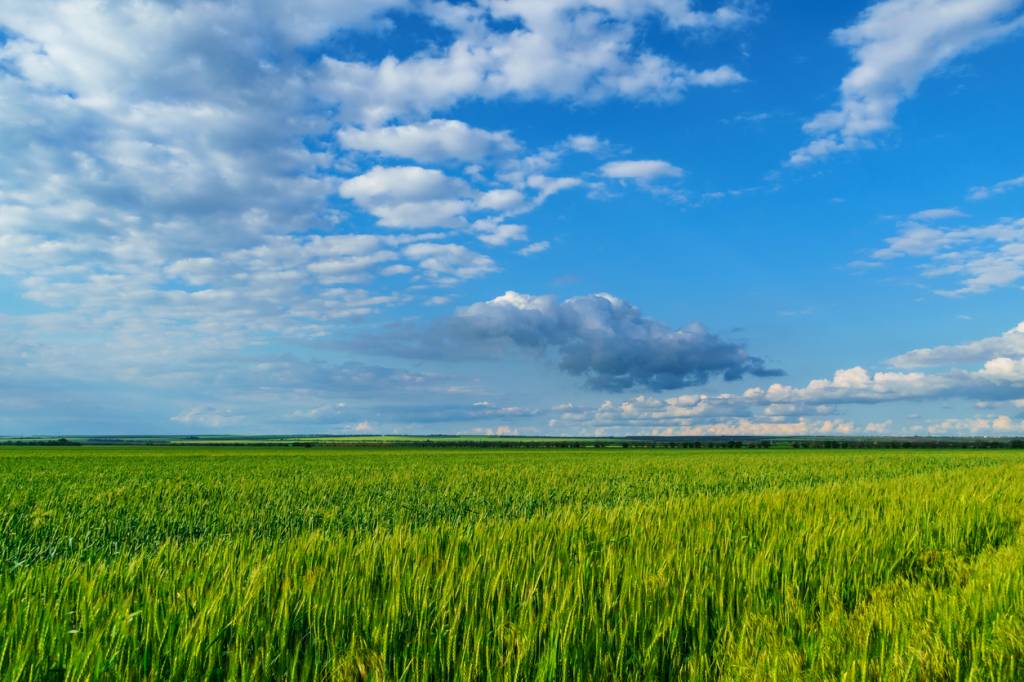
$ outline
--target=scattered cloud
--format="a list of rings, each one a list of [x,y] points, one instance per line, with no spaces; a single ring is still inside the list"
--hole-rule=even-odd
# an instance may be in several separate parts
[[[401,166],[389,167],[375,166],[363,174],[343,181],[340,186],[340,194],[376,217],[381,227],[395,227],[418,228],[456,225],[470,206],[467,200],[472,190],[464,180],[451,177],[439,170],[413,166]]]
[[[465,307],[421,334],[413,335],[399,329],[391,340],[374,339],[366,344],[368,348],[416,357],[463,358],[470,354],[504,356],[509,347],[556,355],[560,369],[573,376],[583,377],[588,388],[617,392],[635,386],[664,390],[707,383],[715,375],[731,381],[746,376],[778,376],[780,371],[767,368],[763,360],[750,354],[739,344],[726,341],[695,324],[677,330],[643,315],[637,308],[610,294],[595,294],[559,301],[553,296],[536,296],[510,291],[496,298]]]
[[[155,423],[185,430],[320,428],[361,431],[436,423],[499,432],[528,432],[532,422],[698,434],[850,432],[853,423],[832,413],[844,405],[968,398],[1000,411],[925,428],[1010,432],[1021,424],[1010,408],[1021,389],[1021,329],[967,344],[919,349],[892,359],[894,368],[929,370],[872,372],[855,367],[803,386],[775,385],[731,394],[640,397],[598,407],[542,408],[496,398],[474,378],[441,376],[399,357],[388,367],[353,361],[348,341],[372,324],[459,300],[447,287],[500,271],[503,258],[544,252],[556,236],[530,237],[528,213],[558,194],[609,187],[673,194],[685,172],[668,160],[619,158],[634,153],[595,134],[574,134],[534,149],[499,122],[478,127],[457,119],[480,102],[541,100],[581,107],[608,100],[675,102],[690,90],[742,84],[740,71],[719,59],[699,68],[682,62],[688,37],[732,30],[755,20],[752,3],[580,0],[425,3],[391,0],[343,3],[297,0],[283,9],[267,2],[76,2],[43,0],[5,4],[0,13],[0,283],[17,291],[19,314],[0,314],[0,384],[18,401],[1,399],[0,423],[55,423],[54,415],[88,431]],[[409,323],[425,336],[371,350],[444,359],[522,351],[549,359],[593,389],[663,391],[733,379],[774,377],[761,358],[697,325],[674,329],[608,293],[562,299],[511,292],[430,323]],[[893,0],[876,4],[835,38],[852,50],[858,66],[845,78],[839,107],[809,122],[805,161],[838,149],[872,145],[922,80],[954,58],[1008,34],[1020,24],[1019,4],[1005,0]],[[952,207],[918,211],[868,264],[914,261],[926,277],[959,282],[939,293],[965,294],[1018,284],[1024,276],[1024,221],[1009,219],[981,227],[939,228],[965,215]],[[389,30],[407,20],[432,31],[428,42],[391,43]],[[1018,177],[971,190],[970,199],[994,197],[1024,184]],[[359,55],[359,35],[382,38],[388,57]],[[671,55],[645,38],[652,25],[673,35]],[[768,116],[755,112],[734,119],[754,123]],[[708,199],[749,190],[705,193]]]
[[[505,212],[515,211],[521,208],[527,204],[527,199],[524,193],[518,189],[508,188],[500,188],[487,191],[480,195],[477,200],[477,206],[479,209]]]
[[[601,174],[607,178],[619,180],[632,180],[644,182],[649,182],[664,177],[682,177],[683,170],[663,160],[624,160],[605,163],[600,169]]]
[[[977,227],[942,229],[914,222],[907,223],[900,234],[886,240],[887,246],[873,253],[874,262],[908,258],[923,260],[921,272],[928,279],[954,278],[959,280],[960,287],[936,289],[936,293],[947,296],[958,296],[981,293],[1012,285],[1024,278],[1024,219],[1006,219],[993,224]]]
[[[966,214],[955,208],[933,208],[916,212],[910,216],[910,220],[923,222],[938,221],[948,219],[966,217]]]
[[[1005,193],[1011,190],[1024,187],[1024,176],[1018,176],[1018,177],[998,182],[991,186],[976,186],[971,188],[968,195],[968,199],[973,200],[981,200]]]
[[[609,143],[597,136],[578,134],[567,137],[564,144],[573,151],[580,153],[586,153],[591,154],[596,153],[608,147]]]
[[[595,134],[573,134],[545,148],[532,149],[508,130],[474,126],[446,110],[459,103],[509,98],[586,105],[614,98],[635,101],[677,101],[687,90],[739,84],[744,78],[728,63],[693,68],[647,45],[642,34],[654,23],[678,36],[732,30],[754,20],[743,2],[696,8],[689,2],[524,1],[451,3],[384,0],[350,3],[297,0],[283,9],[272,3],[139,0],[130,4],[41,0],[4,4],[0,12],[0,284],[14,288],[26,314],[4,316],[0,382],[19,382],[16,394],[57,406],[54,385],[67,395],[101,394],[133,408],[145,402],[124,396],[150,395],[161,420],[186,428],[266,424],[270,404],[277,424],[289,414],[310,413],[364,387],[358,377],[373,376],[383,388],[374,397],[404,395],[394,374],[357,368],[331,344],[374,316],[418,301],[443,306],[445,288],[499,271],[501,257],[540,253],[550,242],[530,239],[525,215],[556,195],[582,187],[612,143]],[[392,44],[397,14],[431,32],[429,47]],[[51,414],[102,413],[102,398],[63,404]],[[368,58],[354,45],[376,37],[391,56]],[[376,415],[334,415],[339,424],[379,423]],[[283,360],[297,344],[310,365]],[[197,384],[218,395],[195,396]]]
[[[538,3],[525,0],[510,0],[501,3],[427,4],[423,9],[435,23],[452,33],[453,41],[442,48],[423,51],[401,60],[391,55],[374,64],[323,56],[321,96],[342,102],[341,116],[372,127],[399,117],[424,116],[470,98],[489,100],[505,97],[593,102],[615,97],[659,101],[678,99],[690,87],[724,87],[744,82],[743,76],[729,64],[698,71],[636,45],[635,36],[645,20],[659,20],[668,30],[722,30],[740,26],[754,19],[738,5],[725,5],[711,12],[693,10],[690,2],[672,3],[654,0],[625,3],[566,0]],[[497,30],[497,26],[513,26],[508,30]]]
[[[487,219],[482,219],[473,223],[472,229],[478,233],[477,238],[481,241],[491,246],[504,246],[513,241],[522,241],[527,239],[527,231],[524,225],[504,223],[499,220]]]
[[[880,134],[891,128],[899,105],[914,94],[924,79],[962,54],[982,48],[1020,29],[1024,24],[1019,0],[885,0],[866,8],[854,25],[832,32],[835,43],[850,49],[857,66],[844,77],[840,88],[841,96],[838,108],[820,113],[804,125],[804,131],[813,138],[808,144],[792,152],[788,161],[792,165],[803,165],[837,152],[872,147]]]
[[[773,115],[766,112],[758,112],[756,113],[746,113],[738,114],[729,119],[725,119],[725,122],[740,123],[759,123],[770,119]]]
[[[520,145],[508,131],[493,132],[471,127],[462,121],[443,119],[434,119],[422,123],[399,125],[367,129],[348,127],[342,129],[338,134],[340,142],[349,149],[391,157],[405,158],[422,163],[438,163],[446,161],[481,162],[493,156],[515,153],[520,149]]]
[[[555,417],[556,423],[592,423],[614,432],[672,435],[761,435],[848,434],[858,430],[854,423],[835,414],[842,406],[966,399],[1001,405],[1024,392],[1024,361],[997,357],[974,371],[957,369],[942,373],[902,372],[870,372],[860,367],[838,370],[829,379],[816,379],[801,387],[781,384],[751,388],[740,393],[686,394],[664,398],[642,395],[619,402],[607,401],[594,411],[576,409]],[[965,420],[945,420],[925,425],[928,433],[939,434],[1008,430],[1016,424],[1003,415]],[[891,433],[892,421],[870,423],[860,430],[866,433]]]
[[[1024,321],[1000,336],[981,339],[958,345],[948,345],[917,349],[897,356],[888,361],[891,365],[902,368],[931,367],[949,365],[959,365],[975,362],[985,362],[999,358],[1024,358]]]
[[[547,241],[541,241],[532,243],[518,250],[517,253],[522,256],[528,256],[547,251],[550,247],[550,243]]]
[[[458,280],[476,277],[496,271],[497,267],[493,260],[487,256],[474,252],[459,244],[425,243],[415,243],[405,248],[404,253],[407,257],[417,261],[420,267],[430,276],[441,283],[448,285],[455,284]]]
[[[231,409],[224,409],[208,406],[196,406],[186,410],[171,418],[171,420],[191,427],[199,427],[205,429],[212,428],[217,429],[240,423],[243,418],[232,414]]]

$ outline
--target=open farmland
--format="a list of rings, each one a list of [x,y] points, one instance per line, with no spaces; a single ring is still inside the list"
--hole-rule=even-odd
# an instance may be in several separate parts
[[[0,447],[0,678],[5,679],[670,679],[1020,679],[1024,673],[1024,451],[751,450],[681,451],[629,449],[526,450],[174,447]]]

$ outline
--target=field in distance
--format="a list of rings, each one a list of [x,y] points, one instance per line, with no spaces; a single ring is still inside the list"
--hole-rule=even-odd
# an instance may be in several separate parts
[[[1024,452],[1016,450],[736,450],[364,448],[79,446],[67,447],[0,446],[0,679],[302,680],[395,679],[1022,679],[1024,671]]]

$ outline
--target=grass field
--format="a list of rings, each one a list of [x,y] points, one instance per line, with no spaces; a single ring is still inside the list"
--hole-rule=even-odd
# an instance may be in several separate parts
[[[582,451],[240,448],[23,447],[0,448],[0,679],[301,680],[360,679],[1024,679],[1024,451],[756,451],[586,450]]]

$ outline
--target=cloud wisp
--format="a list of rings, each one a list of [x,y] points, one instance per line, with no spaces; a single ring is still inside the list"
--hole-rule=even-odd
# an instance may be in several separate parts
[[[976,201],[991,198],[989,197],[1000,195],[1015,189],[1024,188],[1024,175],[998,182],[990,186],[976,186],[971,188],[968,195],[968,199]]]
[[[976,362],[987,362],[1003,358],[1018,360],[1024,357],[1024,321],[1006,332],[998,336],[981,339],[958,345],[947,345],[917,349],[894,357],[888,362],[893,366],[903,368],[917,368],[955,365]]]
[[[960,296],[983,293],[999,288],[1011,286],[1024,279],[1024,219],[1005,219],[989,225],[945,229],[914,221],[905,224],[901,233],[886,240],[887,245],[873,253],[874,261],[867,261],[868,265],[901,259],[912,259],[922,263],[920,271],[929,280],[941,280],[952,278],[959,281],[959,286],[952,288],[936,288],[935,293],[945,296]]]
[[[789,163],[798,167],[838,152],[873,147],[878,136],[891,128],[900,104],[914,95],[923,80],[962,54],[980,49],[1021,29],[1024,23],[1020,0],[884,0],[867,8],[853,25],[834,31],[832,36],[836,43],[850,50],[856,65],[843,79],[840,88],[840,102],[835,109],[821,112],[804,125],[804,131],[813,138],[809,143],[791,153]]]

